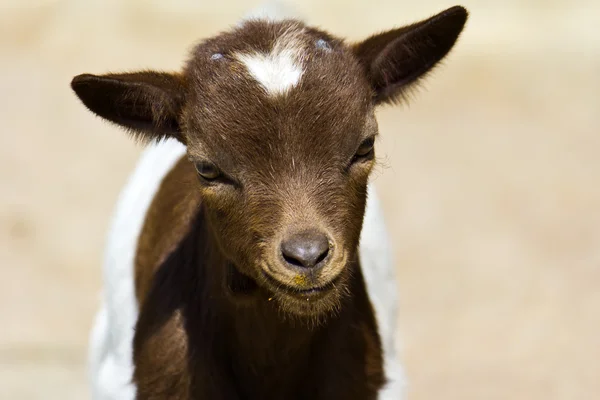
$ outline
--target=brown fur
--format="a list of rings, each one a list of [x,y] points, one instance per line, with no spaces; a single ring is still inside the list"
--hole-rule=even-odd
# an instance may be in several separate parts
[[[172,314],[167,322],[148,337],[143,347],[138,350],[136,359],[144,361],[136,363],[135,379],[137,384],[137,397],[141,399],[160,399],[177,400],[190,398],[191,379],[188,367],[188,339],[180,309]]]
[[[135,283],[136,295],[139,305],[143,303],[156,271],[164,262],[167,256],[172,253],[188,232],[200,205],[200,197],[194,195],[193,191],[197,182],[196,172],[187,159],[181,158],[166,176],[147,213],[146,220],[139,238],[135,260]]]
[[[292,20],[280,22],[250,21],[195,46],[182,73],[172,74],[148,72],[99,76],[80,75],[71,84],[86,106],[99,115],[150,141],[172,136],[186,145],[188,159],[181,159],[165,179],[150,208],[140,238],[136,260],[136,293],[141,306],[134,343],[135,381],[138,386],[138,398],[259,399],[375,399],[385,380],[379,335],[358,260],[358,243],[365,207],[368,178],[375,159],[369,143],[378,133],[374,112],[376,105],[401,99],[413,85],[449,53],[466,22],[467,11],[457,6],[424,21],[374,36],[353,46],[327,33]],[[297,51],[303,74],[299,84],[280,95],[269,94],[253,78],[239,60],[239,54],[268,53],[282,40]],[[298,269],[281,256],[281,244],[284,237],[310,229],[328,237],[329,254],[318,269]]]

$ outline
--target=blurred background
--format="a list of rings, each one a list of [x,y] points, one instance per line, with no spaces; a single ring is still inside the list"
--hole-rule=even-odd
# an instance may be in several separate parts
[[[378,112],[383,137],[377,150],[383,161],[375,173],[393,239],[402,305],[400,314],[402,355],[409,377],[409,400],[441,399],[596,399],[600,394],[600,5],[596,0],[463,0],[472,15],[458,45],[408,107],[387,107]],[[89,399],[85,368],[88,335],[98,303],[105,232],[116,197],[141,150],[125,134],[88,113],[71,92],[69,82],[74,75],[141,68],[179,69],[195,41],[227,28],[262,1],[144,0],[0,0],[0,289],[0,399]],[[449,0],[290,1],[311,23],[353,40],[429,16],[457,3]]]

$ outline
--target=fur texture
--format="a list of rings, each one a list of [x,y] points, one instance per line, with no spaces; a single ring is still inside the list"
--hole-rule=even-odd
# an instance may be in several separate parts
[[[337,398],[367,400],[400,398],[403,379],[394,344],[396,303],[393,268],[379,204],[368,179],[375,160],[374,142],[378,132],[374,111],[377,105],[397,101],[450,52],[468,18],[465,8],[455,6],[431,18],[409,26],[378,34],[354,45],[295,19],[253,18],[194,47],[182,73],[144,72],[101,75],[82,74],[72,80],[72,88],[90,111],[129,130],[135,136],[151,143],[121,198],[109,240],[105,269],[107,293],[92,336],[91,371],[96,398],[178,399],[223,398],[230,400],[321,399]],[[300,268],[281,256],[282,239],[308,230],[317,231],[328,240],[329,251],[317,269]]]

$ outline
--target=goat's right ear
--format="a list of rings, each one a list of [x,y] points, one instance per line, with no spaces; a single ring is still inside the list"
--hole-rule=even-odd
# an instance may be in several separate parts
[[[179,120],[184,100],[184,81],[182,75],[160,72],[146,71],[133,73],[97,75],[85,74],[76,76],[71,83],[72,88],[83,103],[89,110],[101,117],[128,129],[137,138],[147,141],[159,140],[169,137],[174,137],[185,144]]]

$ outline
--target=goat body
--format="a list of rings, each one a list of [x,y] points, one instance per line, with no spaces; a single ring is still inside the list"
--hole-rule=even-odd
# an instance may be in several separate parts
[[[76,76],[71,86],[90,111],[129,130],[134,136],[150,142],[120,197],[108,239],[104,266],[105,296],[92,333],[90,357],[91,382],[95,399],[165,399],[290,400],[313,399],[400,400],[404,380],[396,349],[396,282],[384,221],[374,186],[367,180],[375,162],[375,139],[378,133],[374,110],[381,104],[397,102],[452,49],[468,17],[464,7],[454,7],[424,21],[373,36],[350,46],[337,37],[293,19],[251,18],[231,30],[197,44],[182,73],[148,72]]]
[[[151,201],[158,193],[165,177],[184,156],[185,147],[172,139],[163,143],[150,145],[145,149],[135,170],[120,197],[113,220],[107,245],[104,267],[105,294],[102,307],[97,316],[91,339],[90,372],[94,399],[134,399],[136,394],[136,386],[133,382],[133,347],[134,329],[139,313],[135,290],[134,275],[135,251]],[[382,340],[385,368],[389,381],[379,396],[381,400],[400,400],[403,384],[403,373],[394,344],[396,335],[396,285],[392,260],[381,209],[375,190],[370,188],[360,246],[360,259],[367,291],[374,308]],[[265,374],[257,377],[253,385],[266,385],[271,374],[277,375],[295,363],[308,372],[316,373],[326,364],[317,364],[311,372],[306,359],[308,353],[302,345],[303,354],[299,355],[304,365],[291,354],[282,353],[301,349],[287,348],[286,337],[301,340],[306,333],[301,327],[297,332],[286,321],[275,327],[279,323],[268,315],[260,315],[260,310],[251,311],[242,308],[230,315],[242,318],[230,333],[242,336],[236,346],[249,345],[251,351],[264,352],[258,357],[288,358],[284,363],[272,365],[270,371],[255,371]],[[165,330],[172,337],[161,337],[158,347],[172,346],[176,352],[188,346],[175,341],[182,339],[181,314],[174,313]],[[238,349],[231,347],[230,352],[221,361],[231,363],[230,368],[237,368],[249,378],[254,376],[254,359],[238,358]],[[337,347],[351,357],[355,352],[338,332],[319,344],[324,348],[321,356],[327,356]],[[181,361],[181,354],[165,360],[161,366],[169,374],[174,361]],[[334,365],[327,365],[334,372],[339,371],[349,361],[329,359]],[[213,333],[224,339],[229,336],[223,330],[230,321],[219,327],[212,325]],[[344,391],[352,386],[352,376],[346,376],[342,383]],[[278,399],[317,398],[310,396],[298,397],[290,396],[261,397]],[[309,385],[307,376],[297,380],[296,385]],[[302,387],[290,385],[291,393],[302,393]],[[210,347],[217,346],[218,340],[211,343],[200,343]],[[357,398],[353,392],[347,397],[337,396],[333,398]],[[271,335],[279,335],[277,342],[271,342]],[[326,376],[318,377],[314,382],[326,381]],[[223,395],[211,398],[237,399]],[[225,315],[232,310],[216,309]],[[336,327],[340,331],[344,321],[340,321]],[[232,388],[242,382],[229,382]],[[323,337],[327,331],[316,329]],[[164,398],[178,398],[165,393]],[[331,343],[332,340],[340,340],[340,344]],[[199,319],[204,310],[198,309]],[[358,365],[364,365],[364,361],[358,360]],[[149,349],[160,353],[165,350]],[[210,303],[216,308],[219,303]],[[243,399],[259,398],[247,396]],[[179,251],[184,251],[185,243]],[[177,332],[172,332],[174,324]],[[272,325],[264,326],[265,321]]]

